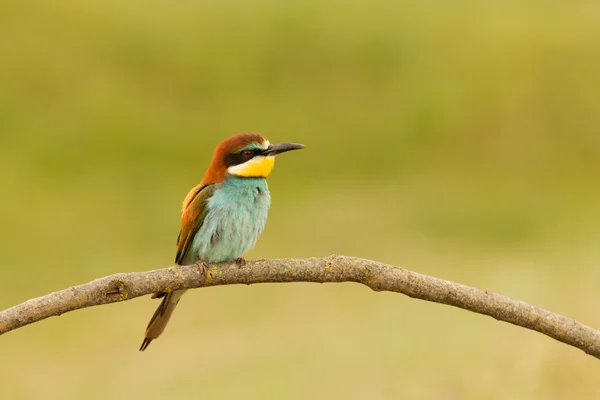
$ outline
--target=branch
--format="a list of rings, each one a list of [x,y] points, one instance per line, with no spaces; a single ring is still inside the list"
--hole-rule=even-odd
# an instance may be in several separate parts
[[[327,283],[332,282],[354,282],[363,284],[376,291],[390,291],[404,294],[410,297],[453,306],[492,317],[498,320],[540,332],[557,340],[580,349],[596,358],[600,358],[600,332],[574,320],[508,297],[373,261],[345,256],[332,256],[325,258],[297,259],[270,259],[249,261],[242,268],[235,263],[226,263],[210,266],[205,275],[201,275],[197,266],[181,266],[136,273],[122,273],[109,276],[30,300],[0,312],[0,335],[23,326],[51,317],[82,308],[123,301],[157,292],[232,284],[303,282]]]

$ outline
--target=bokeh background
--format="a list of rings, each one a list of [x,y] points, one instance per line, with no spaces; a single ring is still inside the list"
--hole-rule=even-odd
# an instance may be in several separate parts
[[[589,1],[349,1],[147,1],[118,0],[8,1],[0,4],[0,308],[108,274],[166,267],[173,263],[181,200],[201,178],[217,142],[237,132],[260,132],[272,140],[306,143],[306,150],[280,157],[270,180],[273,203],[267,227],[255,250],[248,257],[303,257],[345,254],[378,260],[511,296],[599,327],[600,245],[600,3]],[[143,353],[137,352],[145,326],[158,303],[147,297],[120,304],[87,309],[38,323],[0,337],[0,398],[20,399],[204,398],[211,399],[396,399],[588,399],[600,397],[600,363],[584,353],[536,333],[464,311],[388,293],[375,293],[358,285],[285,284],[200,289],[185,296],[164,336]]]

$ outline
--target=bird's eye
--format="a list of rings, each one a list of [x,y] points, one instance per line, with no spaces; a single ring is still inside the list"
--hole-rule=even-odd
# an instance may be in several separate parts
[[[242,154],[245,158],[249,158],[252,157],[253,153],[252,151],[248,150],[244,150],[242,153]]]

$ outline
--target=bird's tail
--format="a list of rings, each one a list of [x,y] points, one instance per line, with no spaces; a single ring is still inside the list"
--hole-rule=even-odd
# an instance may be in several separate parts
[[[152,341],[160,336],[169,321],[171,316],[181,297],[187,290],[180,290],[168,293],[158,293],[153,295],[152,298],[163,298],[161,303],[154,313],[146,329],[144,339],[139,350],[144,351]]]

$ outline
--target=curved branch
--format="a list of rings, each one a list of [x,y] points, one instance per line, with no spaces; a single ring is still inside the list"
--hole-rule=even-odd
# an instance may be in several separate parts
[[[210,266],[204,275],[197,266],[181,266],[136,273],[122,273],[109,276],[30,300],[0,312],[0,335],[7,332],[40,320],[82,308],[127,300],[157,292],[232,284],[276,283],[291,282],[354,282],[363,284],[376,291],[390,291],[404,294],[410,297],[453,306],[492,317],[522,327],[540,332],[557,340],[580,349],[596,358],[600,358],[600,332],[574,320],[508,297],[456,283],[432,277],[378,262],[346,256],[332,256],[325,258],[297,259],[271,259],[248,261],[242,268],[235,263],[226,263]]]

